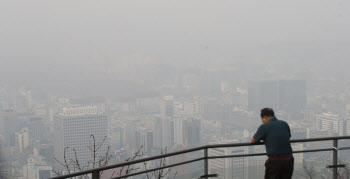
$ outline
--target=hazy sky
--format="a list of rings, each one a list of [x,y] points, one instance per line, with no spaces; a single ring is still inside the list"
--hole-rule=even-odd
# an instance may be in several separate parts
[[[272,0],[257,1],[237,0],[184,0],[180,1],[156,0],[121,0],[99,1],[77,0],[30,0],[26,1],[8,0],[1,0],[0,5],[0,41],[1,79],[5,78],[18,73],[26,77],[34,72],[39,75],[77,69],[96,68],[107,60],[118,61],[124,56],[134,55],[149,56],[160,61],[187,60],[194,63],[203,60],[213,60],[220,58],[231,60],[238,58],[267,58],[272,57],[283,60],[291,56],[318,55],[310,57],[328,56],[326,61],[349,59],[350,42],[350,0],[292,0],[288,1]]]

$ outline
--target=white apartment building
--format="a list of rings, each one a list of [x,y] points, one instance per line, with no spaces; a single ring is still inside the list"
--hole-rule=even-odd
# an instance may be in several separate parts
[[[316,118],[316,124],[317,130],[322,131],[327,131],[331,133],[332,134],[337,134],[340,136],[344,135],[344,120],[337,114],[328,113],[324,113],[320,115],[317,115]]]
[[[242,157],[238,157],[236,158],[225,158],[213,159],[209,160],[209,173],[212,174],[218,174],[218,179],[239,179],[246,178],[245,175],[245,166],[246,166],[245,162],[247,162],[246,158]],[[220,148],[210,149],[209,152],[209,156],[215,156],[234,155],[247,154],[248,152],[248,148],[246,147],[234,147],[232,148]],[[229,141],[227,140],[219,142],[222,143],[237,143],[240,141],[232,140]]]

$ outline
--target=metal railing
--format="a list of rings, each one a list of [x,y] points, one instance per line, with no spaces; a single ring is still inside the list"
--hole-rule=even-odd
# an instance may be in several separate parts
[[[204,160],[204,174],[202,178],[209,178],[208,164],[208,160],[212,159],[225,158],[243,157],[260,156],[266,155],[266,153],[241,154],[237,155],[213,156],[208,156],[208,150],[216,148],[226,148],[248,146],[261,145],[265,144],[262,142],[260,143],[253,144],[251,143],[240,143],[226,144],[208,145],[175,152],[144,158],[126,162],[118,164],[110,165],[102,167],[74,173],[53,177],[50,179],[61,179],[75,177],[83,175],[91,174],[92,179],[98,179],[101,171],[123,167],[154,160],[161,159],[182,154],[199,151],[204,151],[204,156],[199,158],[164,166],[136,172],[113,178],[114,179],[120,179],[151,172],[186,164]],[[293,151],[293,153],[305,153],[316,152],[333,151],[333,161],[332,165],[326,167],[333,169],[333,179],[337,179],[338,175],[338,168],[343,167],[343,165],[338,165],[338,150],[349,150],[350,147],[346,147],[338,148],[338,140],[350,139],[350,136],[340,136],[338,137],[327,137],[319,138],[301,139],[291,140],[291,143],[302,143],[322,141],[333,141],[333,147],[329,148],[314,149],[308,150],[297,151]]]

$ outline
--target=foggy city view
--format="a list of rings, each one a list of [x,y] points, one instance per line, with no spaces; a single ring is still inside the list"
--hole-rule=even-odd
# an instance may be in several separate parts
[[[178,179],[195,179],[199,178],[236,179],[280,178],[291,170],[292,178],[299,179],[350,179],[350,115],[350,0],[299,0],[287,1],[267,0],[263,1],[229,0],[142,0],[71,1],[63,0],[32,0],[26,1],[0,0],[0,178],[16,179],[79,178]]]

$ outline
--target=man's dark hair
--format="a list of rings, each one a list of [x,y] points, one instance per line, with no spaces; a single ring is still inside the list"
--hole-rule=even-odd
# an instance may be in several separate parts
[[[272,108],[265,108],[261,109],[261,115],[260,113],[261,118],[266,117],[275,117],[275,116],[274,112]]]

